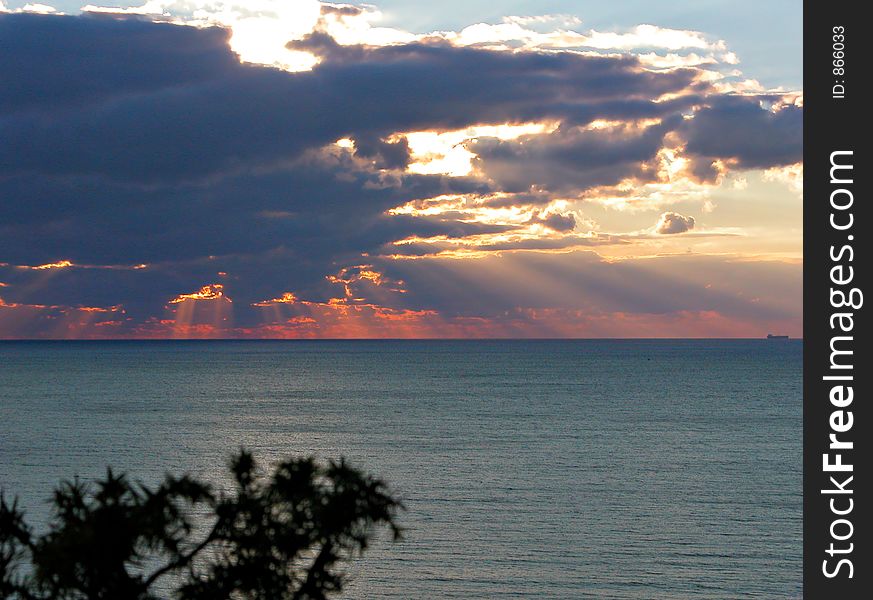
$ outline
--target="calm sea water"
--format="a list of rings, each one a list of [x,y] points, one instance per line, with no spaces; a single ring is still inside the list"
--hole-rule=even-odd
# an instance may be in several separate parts
[[[60,478],[100,476],[108,463],[147,481],[157,481],[165,471],[189,471],[219,482],[229,454],[242,444],[269,461],[295,454],[342,455],[389,481],[409,507],[402,517],[407,539],[397,544],[379,543],[350,569],[354,580],[345,597],[362,599],[511,598],[799,598],[801,591],[801,342],[748,341],[494,341],[116,342],[0,343],[0,487],[19,496],[33,521],[46,522],[46,499]]]

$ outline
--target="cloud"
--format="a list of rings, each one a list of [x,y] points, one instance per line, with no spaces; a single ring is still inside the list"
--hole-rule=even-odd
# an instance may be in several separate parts
[[[609,262],[587,250],[554,255],[532,252],[485,256],[468,260],[393,261],[382,259],[338,273],[334,282],[326,281],[333,293],[320,300],[306,298],[290,290],[242,305],[236,291],[245,294],[245,288],[199,290],[178,303],[168,305],[165,315],[134,318],[120,306],[99,311],[66,306],[27,306],[0,302],[0,331],[4,337],[84,337],[568,337],[652,337],[677,336],[756,337],[773,328],[800,336],[802,266],[774,261],[739,261],[730,257],[680,256]],[[234,303],[227,302],[225,293],[234,295]]]
[[[316,0],[295,0],[291,2],[280,0],[147,0],[143,5],[123,8],[88,5],[82,8],[83,13],[94,15],[141,15],[151,19],[200,27],[209,26],[219,26],[228,29],[228,45],[245,62],[274,66],[290,71],[309,70],[315,62],[310,55],[290,50],[285,47],[286,40],[306,34],[318,24],[322,11],[322,5]]]
[[[520,140],[508,141],[483,138],[469,146],[478,157],[478,168],[500,189],[512,192],[520,192],[541,190],[569,194],[600,186],[614,185],[628,178],[652,181],[658,177],[652,162],[663,146],[665,135],[679,124],[679,116],[664,119],[655,125],[643,127],[626,124],[605,128],[592,129],[562,128],[548,135],[526,136]]]
[[[125,309],[121,306],[80,306],[38,304],[7,301],[0,296],[0,339],[25,339],[37,337],[56,338],[71,338],[112,337],[121,330],[126,320]]]
[[[557,232],[569,232],[576,228],[576,217],[572,214],[548,213],[540,213],[533,216],[529,219],[528,223],[543,225]]]
[[[408,140],[404,138],[390,142],[373,135],[361,134],[354,139],[355,155],[371,161],[373,166],[380,169],[405,169],[410,163],[410,150]]]
[[[781,182],[787,186],[793,191],[798,194],[802,194],[803,188],[803,163],[797,163],[781,167],[776,167],[770,168],[764,171],[763,176],[764,180]]]
[[[11,57],[0,69],[0,76],[18,79],[16,87],[0,92],[0,107],[18,115],[0,122],[4,143],[0,148],[0,175],[51,171],[58,175],[91,175],[150,183],[201,180],[299,157],[304,151],[346,137],[384,137],[398,131],[455,128],[483,122],[499,123],[550,118],[584,123],[602,116],[638,111],[657,112],[650,99],[694,85],[694,72],[649,73],[633,59],[562,55],[510,54],[447,46],[415,44],[374,48],[341,47],[313,72],[292,74],[238,63],[226,47],[226,31],[121,20],[7,15],[0,29]],[[47,37],[58,40],[33,52],[33,40]],[[27,58],[34,68],[23,71],[16,61]],[[123,57],[115,50],[125,44]]]
[[[469,237],[458,239],[443,237],[436,237],[428,239],[412,238],[397,241],[383,249],[383,254],[396,258],[439,256],[465,257],[496,253],[531,250],[540,251],[564,251],[572,249],[614,245],[626,243],[621,237],[607,235],[566,233],[561,235],[545,236],[517,234],[513,235]]]
[[[579,52],[625,52],[637,55],[648,63],[662,68],[686,65],[711,65],[717,73],[719,65],[737,64],[736,56],[727,50],[724,40],[711,40],[698,31],[670,29],[648,24],[639,25],[624,33],[595,31],[581,32],[571,29],[581,23],[580,19],[553,15],[537,17],[505,17],[499,24],[479,23],[469,26],[458,32],[436,32],[428,37],[449,40],[453,45],[474,46],[495,49],[528,48],[573,50]]]
[[[392,272],[395,263],[435,274],[423,264],[453,258],[536,253],[546,256],[634,244],[632,236],[601,233],[570,201],[599,190],[661,185],[663,194],[680,193],[679,178],[711,186],[726,169],[780,168],[800,160],[799,108],[772,95],[724,96],[704,75],[696,58],[675,69],[655,68],[633,52],[562,50],[532,46],[513,51],[457,44],[447,36],[393,36],[366,29],[373,13],[341,5],[308,4],[306,25],[281,35],[281,48],[317,58],[305,69],[241,52],[247,19],[288,20],[279,3],[153,3],[138,11],[152,16],[92,14],[79,17],[3,13],[0,22],[3,57],[0,67],[0,98],[0,273],[7,313],[31,307],[116,307],[125,311],[111,331],[143,334],[257,331],[267,313],[257,304],[291,294],[301,302],[334,307],[296,316],[295,332],[312,327],[306,319],[360,313],[382,321],[426,319],[433,328],[452,319],[498,319],[490,304],[469,299],[467,310],[438,293],[434,303],[418,290],[431,289],[423,279]],[[644,29],[620,34],[613,45],[645,43],[696,48],[694,34]],[[527,29],[549,27],[545,21],[509,19],[503,25]],[[26,309],[47,333],[55,313]],[[664,175],[664,156],[669,150],[686,167]],[[525,319],[528,297],[505,309]],[[725,309],[718,303],[686,309],[693,312]],[[449,289],[461,282],[454,272],[443,279]],[[464,155],[458,170],[440,163]],[[662,209],[652,199],[640,197],[650,212]],[[15,266],[60,265],[64,268],[20,269]],[[489,297],[482,285],[468,285],[470,291]],[[719,46],[703,37],[709,53]]]
[[[214,283],[202,287],[196,292],[181,294],[169,300],[168,304],[178,304],[190,301],[219,300],[226,302],[233,302],[224,292],[224,288],[223,284]]]
[[[704,107],[694,113],[694,118],[685,121],[682,132],[687,142],[686,151],[695,155],[712,158],[733,159],[739,168],[768,168],[793,164],[802,161],[803,110],[800,106],[780,104],[777,98],[717,95],[708,98]],[[767,108],[765,104],[775,104],[774,108]]]
[[[23,120],[29,114],[34,127],[52,115],[63,124],[82,111],[109,104],[118,99],[135,99],[142,95],[154,95],[194,87],[203,82],[217,79],[238,67],[238,60],[227,48],[228,32],[218,29],[183,28],[132,19],[121,20],[104,18],[58,17],[22,14],[5,16],[0,22],[0,37],[3,41],[4,60],[0,62],[0,76],[5,81],[16,80],[16,86],[5,85],[0,92],[0,110],[3,116],[2,126],[11,127],[11,115]]]
[[[694,228],[695,224],[695,219],[689,216],[687,217],[675,212],[663,212],[660,216],[658,221],[655,226],[655,232],[659,234],[677,234],[687,232]]]
[[[669,50],[677,50],[689,48],[698,49],[724,49],[724,42],[720,41],[714,43],[708,42],[701,33],[693,31],[664,28],[643,23],[627,33],[599,32],[592,30],[586,41],[586,45],[597,48],[606,49],[662,48]]]
[[[2,0],[0,0],[0,13],[23,13],[46,14],[62,14],[54,7],[45,4],[37,3],[28,3],[20,8],[10,10]]]

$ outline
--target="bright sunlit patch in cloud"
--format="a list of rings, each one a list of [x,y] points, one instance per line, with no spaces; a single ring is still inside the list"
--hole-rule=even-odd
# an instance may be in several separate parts
[[[674,204],[691,202],[702,204],[709,202],[712,192],[721,184],[732,165],[731,161],[713,160],[706,163],[703,169],[686,156],[684,146],[673,140],[658,151],[652,168],[656,176],[653,181],[640,181],[635,178],[629,178],[611,186],[600,186],[589,189],[579,196],[581,200],[619,211],[635,212],[661,209]]]
[[[472,171],[472,161],[476,155],[471,152],[460,142],[452,144],[442,137],[444,134],[425,132],[426,133],[408,134],[407,137],[413,162],[408,165],[408,172],[425,175],[436,174],[444,174],[457,177],[467,175]]]
[[[239,55],[242,61],[273,66],[290,71],[303,71],[311,69],[318,60],[309,53],[291,50],[285,47],[290,40],[299,39],[314,30],[319,21],[322,3],[315,0],[149,0],[141,6],[122,8],[88,5],[82,8],[83,12],[138,14],[149,16],[156,19],[197,26],[222,26],[231,29],[230,48]]]
[[[331,35],[338,43],[343,45],[360,44],[374,46],[380,46],[412,42],[420,37],[409,32],[394,28],[374,25],[383,19],[383,15],[376,6],[370,5],[331,4],[325,2],[322,6],[322,16],[319,22],[319,29]]]
[[[667,183],[652,183],[640,184],[633,181],[623,182],[615,186],[594,189],[583,195],[583,202],[596,204],[613,210],[631,212],[649,211],[666,207],[682,202],[693,202],[702,203],[708,200],[712,192],[711,186],[696,183],[687,179]]]
[[[60,15],[64,14],[54,7],[49,5],[38,3],[28,3],[19,8],[13,9],[9,9],[2,0],[0,0],[0,13],[26,13],[47,15],[52,14]]]
[[[672,182],[677,180],[682,177],[690,165],[690,161],[683,155],[681,147],[665,148],[660,149],[657,156],[658,168],[658,175],[663,182]]]
[[[26,12],[40,14],[58,14],[59,12],[56,8],[48,5],[37,3],[28,3],[23,6],[21,10],[22,12]]]
[[[386,215],[405,215],[424,218],[429,217],[446,217],[461,223],[474,223],[512,226],[530,233],[548,233],[550,224],[556,225],[555,216],[569,218],[563,229],[572,229],[571,225],[575,222],[582,222],[594,226],[579,215],[568,212],[569,202],[560,198],[543,203],[531,203],[529,198],[516,198],[510,194],[495,194],[486,196],[446,195],[413,201],[389,210]]]
[[[624,120],[596,119],[582,126],[576,128],[581,131],[595,131],[612,130],[618,133],[626,131],[641,131],[649,127],[660,124],[662,120],[655,118],[648,119]]]
[[[494,49],[526,48],[531,49],[594,49],[604,51],[649,51],[647,55],[654,61],[655,50],[672,51],[672,59],[675,63],[683,57],[676,52],[689,50],[704,51],[707,55],[694,55],[693,64],[720,62],[734,64],[738,61],[735,53],[727,51],[725,42],[721,40],[711,41],[701,32],[666,28],[648,24],[642,24],[622,33],[592,30],[583,33],[574,29],[581,24],[581,20],[574,18],[544,16],[540,17],[504,17],[500,24],[478,23],[467,27],[458,32],[437,32],[431,35],[461,46],[472,45]]]
[[[412,161],[408,168],[408,172],[420,174],[445,174],[453,176],[468,176],[473,170],[472,160],[477,156],[468,150],[465,144],[478,138],[491,137],[501,140],[512,140],[527,135],[533,135],[551,132],[558,128],[558,123],[525,123],[520,124],[478,125],[459,130],[440,132],[432,131],[410,132],[394,135],[389,142],[404,136],[409,144]]]
[[[538,32],[528,27],[529,23],[523,23],[516,20],[495,24],[480,23],[469,26],[458,32],[440,32],[439,36],[456,45],[465,46],[474,45],[494,49],[504,49],[518,46],[530,48],[536,47],[545,48],[555,48],[576,47],[585,45],[586,37],[576,32],[562,29],[545,33]]]
[[[637,55],[640,61],[645,65],[654,69],[670,69],[682,67],[692,67],[717,64],[718,60],[713,55],[703,55],[693,52],[684,55],[676,53],[658,54],[654,52]]]
[[[625,33],[591,31],[586,39],[585,45],[601,49],[619,49],[628,50],[638,48],[661,48],[674,51],[688,48],[701,49],[726,50],[724,41],[710,42],[698,31],[670,29],[647,24],[642,24]]]
[[[666,28],[644,23],[623,32],[576,31],[582,20],[567,15],[515,16],[504,17],[499,23],[477,23],[458,31],[440,31],[416,34],[396,28],[377,26],[383,16],[376,6],[366,5],[335,4],[309,0],[148,0],[143,5],[124,8],[87,5],[81,9],[85,12],[96,12],[145,15],[154,19],[197,26],[224,26],[231,30],[230,45],[242,61],[273,66],[293,72],[311,70],[318,62],[318,58],[309,52],[288,49],[287,44],[314,32],[327,33],[340,45],[384,46],[417,42],[446,42],[458,46],[473,46],[498,50],[565,51],[597,55],[633,54],[639,57],[642,65],[655,70],[691,66],[708,69],[714,80],[739,75],[724,69],[739,62],[736,54],[728,50],[723,40],[712,40],[699,31]],[[34,11],[52,9],[43,5],[30,5]],[[721,85],[743,85],[725,80]]]
[[[388,215],[432,216],[439,215],[448,211],[456,211],[465,209],[471,204],[476,202],[475,197],[469,198],[463,195],[442,195],[436,197],[411,201],[403,205],[387,210]]]

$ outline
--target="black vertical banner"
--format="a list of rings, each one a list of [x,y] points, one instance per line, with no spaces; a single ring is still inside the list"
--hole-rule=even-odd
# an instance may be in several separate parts
[[[873,177],[868,140],[862,138],[862,130],[870,128],[870,119],[861,114],[862,105],[870,106],[867,88],[869,35],[861,15],[862,3],[807,2],[804,7],[804,479],[804,597],[809,600],[870,598],[873,593],[873,539],[869,527],[871,478],[869,463],[871,433],[869,404],[871,370],[867,322],[864,293],[868,291],[872,257],[867,242],[873,213],[864,206],[869,200],[869,179]]]

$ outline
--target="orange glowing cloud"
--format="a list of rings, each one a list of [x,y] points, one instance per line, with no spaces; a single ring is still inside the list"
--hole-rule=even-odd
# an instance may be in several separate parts
[[[220,332],[231,327],[232,319],[232,299],[226,295],[223,284],[213,283],[202,286],[198,291],[179,295],[169,300],[166,308],[174,314],[175,318],[160,320],[162,324],[172,323],[171,334],[173,338],[199,338],[220,337]]]
[[[174,319],[161,319],[154,317],[142,323],[135,325],[122,335],[112,337],[123,337],[137,339],[166,339],[170,338],[181,339],[210,339],[232,337],[239,337],[232,328],[225,327],[209,323],[181,323]]]
[[[168,304],[179,304],[191,300],[195,301],[206,300],[223,300],[227,302],[232,302],[232,299],[225,295],[223,284],[214,283],[203,286],[196,292],[185,294],[181,294],[169,300]]]
[[[368,292],[378,295],[391,294],[402,294],[406,292],[403,281],[392,279],[374,269],[372,265],[364,264],[343,268],[336,274],[325,277],[330,282],[343,287],[343,297],[334,297],[324,301],[303,300],[293,292],[285,292],[276,298],[253,303],[253,307],[263,309],[263,325],[243,330],[243,337],[297,338],[334,337],[338,338],[409,337],[427,337],[435,335],[434,324],[426,320],[438,318],[436,311],[393,308],[363,298],[359,288],[364,285]]]
[[[122,306],[118,305],[117,306],[107,307],[92,307],[86,306],[76,307],[76,311],[77,310],[87,313],[105,313],[120,312],[124,312]]]
[[[273,304],[259,303],[254,306],[273,307],[265,316],[265,323],[261,326],[242,330],[243,337],[298,338],[397,338],[434,337],[438,335],[437,325],[441,320],[437,311],[390,308],[371,303],[360,303],[342,298],[333,298],[325,302],[297,301]]]
[[[355,298],[361,294],[356,293],[356,289],[361,283],[381,288],[388,292],[405,293],[404,282],[400,280],[392,280],[380,272],[373,269],[372,265],[353,265],[343,268],[335,275],[329,275],[325,277],[329,282],[343,286],[345,298],[349,300],[363,301],[361,297]]]
[[[260,307],[264,307],[273,306],[279,304],[294,304],[299,301],[298,297],[293,293],[289,292],[285,292],[279,297],[254,303],[251,306]]]
[[[234,326],[230,317],[231,305],[226,297],[212,292],[205,301],[188,298],[174,305],[174,317],[152,319],[137,323],[127,317],[123,307],[69,306],[7,302],[0,298],[0,330],[6,338],[32,338],[34,330],[42,338],[249,338],[294,339],[332,338],[338,339],[412,338],[565,338],[760,337],[762,331],[777,330],[802,338],[802,330],[796,319],[776,320],[729,316],[714,310],[689,310],[660,313],[605,312],[573,309],[519,307],[490,316],[446,315],[435,310],[396,308],[344,298],[335,298],[322,302],[302,300],[289,291],[274,299],[253,304],[261,313],[261,324],[249,326]]]
[[[7,302],[0,296],[0,338],[11,339],[31,338],[70,339],[114,336],[108,330],[120,327],[126,318],[124,308],[120,305],[107,307],[87,306],[74,306],[17,302]]]
[[[137,337],[166,337],[169,332],[177,337],[204,338],[303,339],[338,339],[541,338],[664,338],[672,337],[695,338],[760,337],[760,332],[775,327],[795,337],[802,337],[802,331],[792,319],[777,323],[752,320],[738,320],[715,311],[680,311],[662,314],[616,312],[598,313],[561,309],[516,309],[500,316],[444,316],[433,310],[394,309],[371,304],[347,304],[339,298],[331,302],[298,302],[296,308],[297,314],[289,314],[274,320],[270,319],[258,326],[229,328],[204,323],[181,326],[170,320],[155,322],[138,330]]]
[[[37,265],[16,265],[15,268],[23,270],[29,270],[42,271],[71,268],[88,269],[121,270],[140,270],[148,268],[148,264],[142,263],[130,265],[106,265],[84,264],[75,263],[70,260],[64,259],[49,263]],[[0,266],[6,266],[8,263],[0,263]]]
[[[34,266],[25,266],[21,267],[33,270],[42,270],[59,269],[68,268],[74,266],[72,262],[68,260],[59,260],[61,261]]]
[[[114,312],[123,313],[124,309],[122,305],[118,305],[107,307],[79,306],[55,305],[39,304],[12,302],[7,302],[0,296],[0,308],[22,308],[38,310],[51,309],[66,312],[101,313],[112,313]]]

